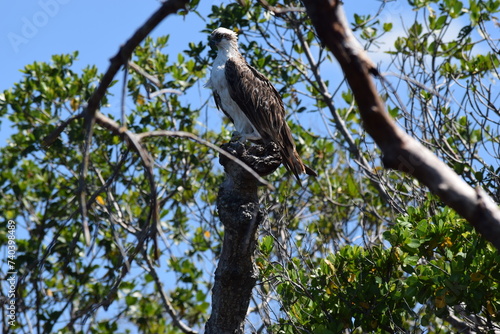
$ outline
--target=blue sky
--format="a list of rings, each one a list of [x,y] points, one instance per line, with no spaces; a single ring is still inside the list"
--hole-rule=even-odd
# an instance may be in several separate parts
[[[26,1],[0,1],[0,82],[0,91],[9,88],[23,76],[18,70],[35,61],[49,61],[51,55],[79,51],[79,66],[84,67],[89,64],[96,64],[102,73],[106,70],[109,58],[117,52],[119,45],[126,41],[139,26],[159,7],[160,2],[156,0],[107,0],[103,1],[93,0],[80,1],[74,0],[30,0]],[[192,14],[187,17],[189,24],[184,23],[182,17],[170,16],[153,31],[153,35],[171,34],[169,45],[177,52],[191,40],[198,40],[203,37],[199,32],[203,25],[202,19],[196,15]],[[375,0],[355,1],[363,4],[363,8],[347,6],[346,10],[353,9],[359,11],[374,12],[380,2]],[[219,0],[202,1],[199,10],[202,16],[207,14],[212,4],[220,3]]]
[[[100,72],[106,72],[110,58],[115,55],[119,48],[149,17],[161,4],[157,0],[106,0],[102,1],[94,0],[79,1],[75,0],[34,0],[32,1],[0,1],[0,92],[11,87],[22,78],[21,69],[26,65],[38,61],[49,62],[52,55],[79,51],[78,61],[75,65],[78,70],[92,64],[97,66]],[[180,16],[170,16],[153,31],[153,36],[171,34],[169,46],[175,54],[183,50],[190,40],[198,41],[205,36],[198,33],[204,26],[202,19],[196,15],[189,15],[189,29],[185,29],[186,24]],[[10,131],[10,123],[3,118],[0,128],[0,146],[5,145]],[[203,8],[209,8],[214,1],[204,1]]]
[[[88,64],[96,64],[101,71],[105,71],[108,64],[108,59],[116,53],[120,44],[127,40],[132,34],[160,5],[159,1],[149,0],[144,1],[130,0],[107,0],[103,1],[91,0],[82,1],[72,0],[38,0],[34,1],[16,1],[0,3],[0,35],[2,47],[0,53],[0,90],[6,89],[21,78],[20,69],[34,61],[49,61],[52,54],[68,53],[78,50],[81,68]],[[182,38],[186,32],[174,29],[180,24],[183,18],[171,16],[166,20],[154,31],[154,35],[171,33],[173,42],[177,37]],[[189,22],[196,21],[195,15],[190,15]],[[196,20],[201,23],[201,19]]]
[[[11,87],[22,78],[21,69],[26,65],[38,61],[49,62],[52,55],[79,51],[78,61],[75,65],[77,69],[96,64],[100,72],[106,72],[110,58],[115,55],[118,49],[133,33],[160,5],[159,0],[106,0],[102,1],[94,0],[79,1],[75,0],[26,0],[24,1],[0,1],[0,84],[0,92]],[[185,49],[188,42],[202,40],[207,37],[199,32],[204,26],[203,17],[208,15],[211,5],[221,3],[215,0],[202,0],[198,9],[201,15],[191,14],[185,19],[178,16],[170,16],[152,32],[153,37],[170,33],[169,50],[176,54]],[[347,4],[348,18],[352,17],[352,11],[374,14],[380,2],[375,0],[356,1],[357,6]],[[3,118],[0,125],[0,146],[5,145],[10,132],[11,123]],[[396,14],[401,4],[391,4]]]
[[[35,61],[49,61],[51,55],[71,52],[78,49],[80,62],[82,67],[87,64],[96,64],[102,72],[106,69],[109,58],[115,54],[119,45],[125,41],[159,6],[161,2],[154,0],[107,0],[103,1],[93,0],[80,1],[74,0],[34,0],[30,1],[0,1],[0,60],[0,92],[8,88],[22,77],[19,69]],[[167,18],[152,34],[157,35],[171,33],[171,46],[192,37],[203,25],[202,19],[194,15],[189,15],[189,28],[185,29],[186,24],[182,25],[182,18],[172,16]],[[200,12],[209,9],[211,5],[220,1],[201,1]],[[376,4],[375,0],[365,2]]]

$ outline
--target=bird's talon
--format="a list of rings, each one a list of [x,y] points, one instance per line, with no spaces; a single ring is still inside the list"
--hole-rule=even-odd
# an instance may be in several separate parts
[[[242,142],[243,144],[243,136],[238,132],[237,131],[233,132],[233,133],[230,141],[233,142]]]

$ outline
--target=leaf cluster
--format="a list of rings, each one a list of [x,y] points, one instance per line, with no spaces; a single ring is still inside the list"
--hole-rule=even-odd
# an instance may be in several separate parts
[[[370,248],[363,248],[359,246],[345,246],[337,252],[320,259],[309,257],[308,267],[303,267],[303,258],[293,258],[285,266],[259,259],[265,277],[276,277],[273,281],[274,288],[280,297],[282,311],[287,314],[272,327],[272,332],[281,333],[313,332],[318,333],[337,333],[347,329],[354,332],[431,332],[436,325],[445,328],[452,328],[448,321],[452,315],[467,320],[466,315],[472,314],[484,320],[483,331],[494,328],[492,322],[498,321],[500,301],[498,282],[500,271],[500,258],[493,248],[485,243],[476,232],[453,212],[446,208],[431,208],[431,203],[419,208],[409,208],[408,213],[399,217],[392,228],[384,233],[388,246],[381,245]],[[264,238],[261,244],[261,251],[272,249],[272,239]]]

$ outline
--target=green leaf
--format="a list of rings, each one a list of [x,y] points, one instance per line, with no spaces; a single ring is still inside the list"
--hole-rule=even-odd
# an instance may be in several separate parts
[[[260,243],[260,250],[264,255],[269,256],[273,249],[274,245],[274,239],[272,236],[268,235],[263,237]]]

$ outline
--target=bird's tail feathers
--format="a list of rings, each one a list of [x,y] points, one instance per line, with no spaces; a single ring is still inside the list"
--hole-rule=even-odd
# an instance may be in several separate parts
[[[293,149],[293,153],[292,154],[288,154],[287,157],[284,157],[286,166],[294,175],[299,183],[300,185],[301,183],[299,175],[305,173],[308,175],[313,176],[317,176],[317,173],[312,169],[308,166],[304,164],[299,155],[295,149]]]
[[[304,164],[305,172],[307,175],[317,177],[318,175],[313,169],[308,166]]]

